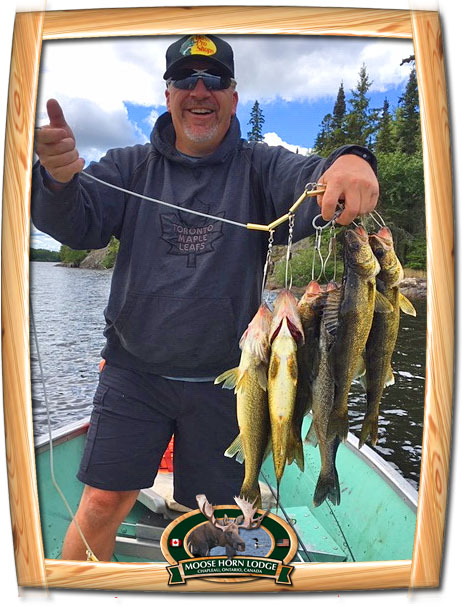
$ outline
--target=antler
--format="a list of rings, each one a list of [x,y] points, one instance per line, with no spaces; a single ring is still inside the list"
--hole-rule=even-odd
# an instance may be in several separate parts
[[[215,506],[211,505],[204,494],[199,494],[201,495],[196,495],[196,500],[198,504],[199,508],[201,512],[209,521],[215,527],[221,530],[226,530],[229,525],[226,515],[222,523],[217,520],[214,515]]]
[[[257,508],[255,505],[257,498],[252,504],[247,499],[235,496],[234,500],[241,510],[244,516],[244,522],[238,526],[247,529],[254,529],[259,528],[264,518],[269,514],[270,508],[260,516],[254,520],[253,517],[257,510]]]

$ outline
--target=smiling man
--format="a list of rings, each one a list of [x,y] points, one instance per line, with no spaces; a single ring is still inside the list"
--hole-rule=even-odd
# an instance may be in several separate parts
[[[113,235],[121,241],[107,307],[104,311],[106,344],[102,354],[106,362],[95,394],[93,411],[78,478],[86,485],[76,517],[96,556],[103,560],[111,559],[117,528],[135,502],[140,489],[152,486],[164,451],[174,434],[174,498],[181,504],[195,509],[197,494],[206,494],[210,502],[228,504],[240,491],[244,466],[222,455],[238,433],[234,394],[213,384],[216,376],[239,364],[239,339],[258,308],[267,242],[264,232],[251,232],[223,221],[267,224],[286,213],[308,182],[322,181],[327,188],[320,202],[323,217],[330,220],[341,198],[346,206],[337,222],[345,224],[374,208],[379,194],[373,154],[354,144],[341,147],[328,158],[300,156],[285,149],[242,140],[236,115],[237,97],[232,46],[215,36],[196,35],[183,37],[167,49],[165,71],[167,111],[156,121],[149,144],[111,150],[83,172],[84,162],[77,151],[75,138],[56,100],[48,101],[49,124],[37,131],[36,150],[39,160],[33,171],[32,219],[36,227],[74,249],[104,248]],[[315,202],[303,204],[296,215],[294,240],[310,234],[318,207]],[[61,556],[66,559],[86,559],[85,548],[73,524],[69,527]],[[181,207],[174,210],[111,188],[87,177],[86,173],[124,189]],[[287,242],[287,225],[276,232],[276,242]]]

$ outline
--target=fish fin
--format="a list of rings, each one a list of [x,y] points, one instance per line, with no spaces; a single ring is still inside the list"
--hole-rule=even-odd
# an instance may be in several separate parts
[[[391,386],[395,384],[395,379],[392,368],[393,367],[389,366],[385,380],[384,387],[386,387]]]
[[[333,290],[328,293],[323,313],[322,320],[327,331],[333,338],[336,335],[338,324],[340,306],[342,301],[343,289],[339,288],[340,289]]]
[[[231,458],[236,457],[236,462],[243,463],[245,459],[241,441],[241,435],[240,433],[230,445],[224,453],[224,456]]]
[[[330,437],[337,436],[344,442],[346,441],[348,434],[349,427],[348,418],[346,414],[341,414],[335,410],[331,414],[328,423],[327,435]]]
[[[236,392],[238,388],[237,386],[239,382],[240,383],[242,379],[239,367],[237,367],[226,371],[220,375],[215,379],[214,384],[218,384],[223,382],[222,389],[235,389]]]
[[[401,311],[406,314],[409,315],[416,316],[416,310],[410,300],[401,293],[399,295],[399,303]]]
[[[361,432],[359,440],[359,449],[363,446],[369,437],[370,435],[372,445],[375,446],[378,440],[378,415],[374,415],[366,416],[363,421]]]
[[[313,498],[313,503],[314,507],[320,506],[327,498],[335,505],[340,505],[340,488],[338,474],[334,467],[332,474],[325,476],[320,474],[318,479]]]
[[[393,307],[389,300],[381,293],[376,289],[375,302],[375,312],[380,313],[389,313],[393,311]]]
[[[268,439],[267,444],[263,457],[263,461],[265,461],[267,457],[271,454],[272,450],[272,445],[271,436],[269,436]]]
[[[289,440],[288,450],[287,463],[290,464],[295,461],[300,471],[304,472],[304,458],[303,447],[300,436],[296,434],[295,430],[292,428],[291,434]]]
[[[314,425],[313,421],[304,439],[304,442],[314,447],[318,446],[318,440]]]
[[[260,364],[255,368],[256,372],[257,380],[259,384],[263,391],[267,391],[268,381],[267,368],[266,364]]]

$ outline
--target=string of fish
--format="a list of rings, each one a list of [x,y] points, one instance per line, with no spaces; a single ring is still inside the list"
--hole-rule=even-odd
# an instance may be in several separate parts
[[[87,541],[63,492],[56,479],[54,467],[53,444],[51,429],[51,418],[48,398],[41,360],[37,333],[31,307],[31,324],[35,342],[46,411],[49,437],[50,461],[50,475],[54,486],[65,506],[86,548],[88,561],[99,561]],[[130,191],[104,181],[88,173],[82,172],[83,175],[109,187],[154,203],[167,206],[185,212],[223,222],[247,229],[261,229],[266,227],[238,222],[185,208]],[[261,295],[262,299],[269,269],[271,265],[272,251],[275,229],[268,226],[269,236],[267,257],[264,268]],[[286,261],[286,288],[289,262],[291,255],[291,251],[294,222],[294,212],[289,211],[288,215],[289,225],[289,243]],[[294,206],[299,204],[309,195],[317,195],[320,191],[315,192],[316,188],[325,187],[316,183],[308,183],[302,195]],[[274,222],[282,222],[283,217]]]

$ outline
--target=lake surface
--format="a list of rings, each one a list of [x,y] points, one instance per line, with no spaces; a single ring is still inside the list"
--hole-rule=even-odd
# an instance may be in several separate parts
[[[104,322],[103,311],[107,303],[112,275],[112,270],[100,271],[60,267],[50,263],[30,262],[30,292],[47,392],[50,407],[51,425],[54,429],[86,417],[90,414],[93,396],[98,380],[98,365],[101,359],[100,353],[104,345]],[[425,383],[426,329],[426,301],[418,301],[415,306],[417,310],[417,318],[401,314],[401,326],[393,361],[395,384],[384,391],[379,426],[379,440],[375,450],[390,463],[417,489],[420,473]],[[36,436],[47,434],[48,430],[42,385],[34,339],[31,333],[31,371],[34,432]],[[360,384],[354,384],[351,391],[350,404],[350,431],[359,435],[365,408],[365,397]]]

